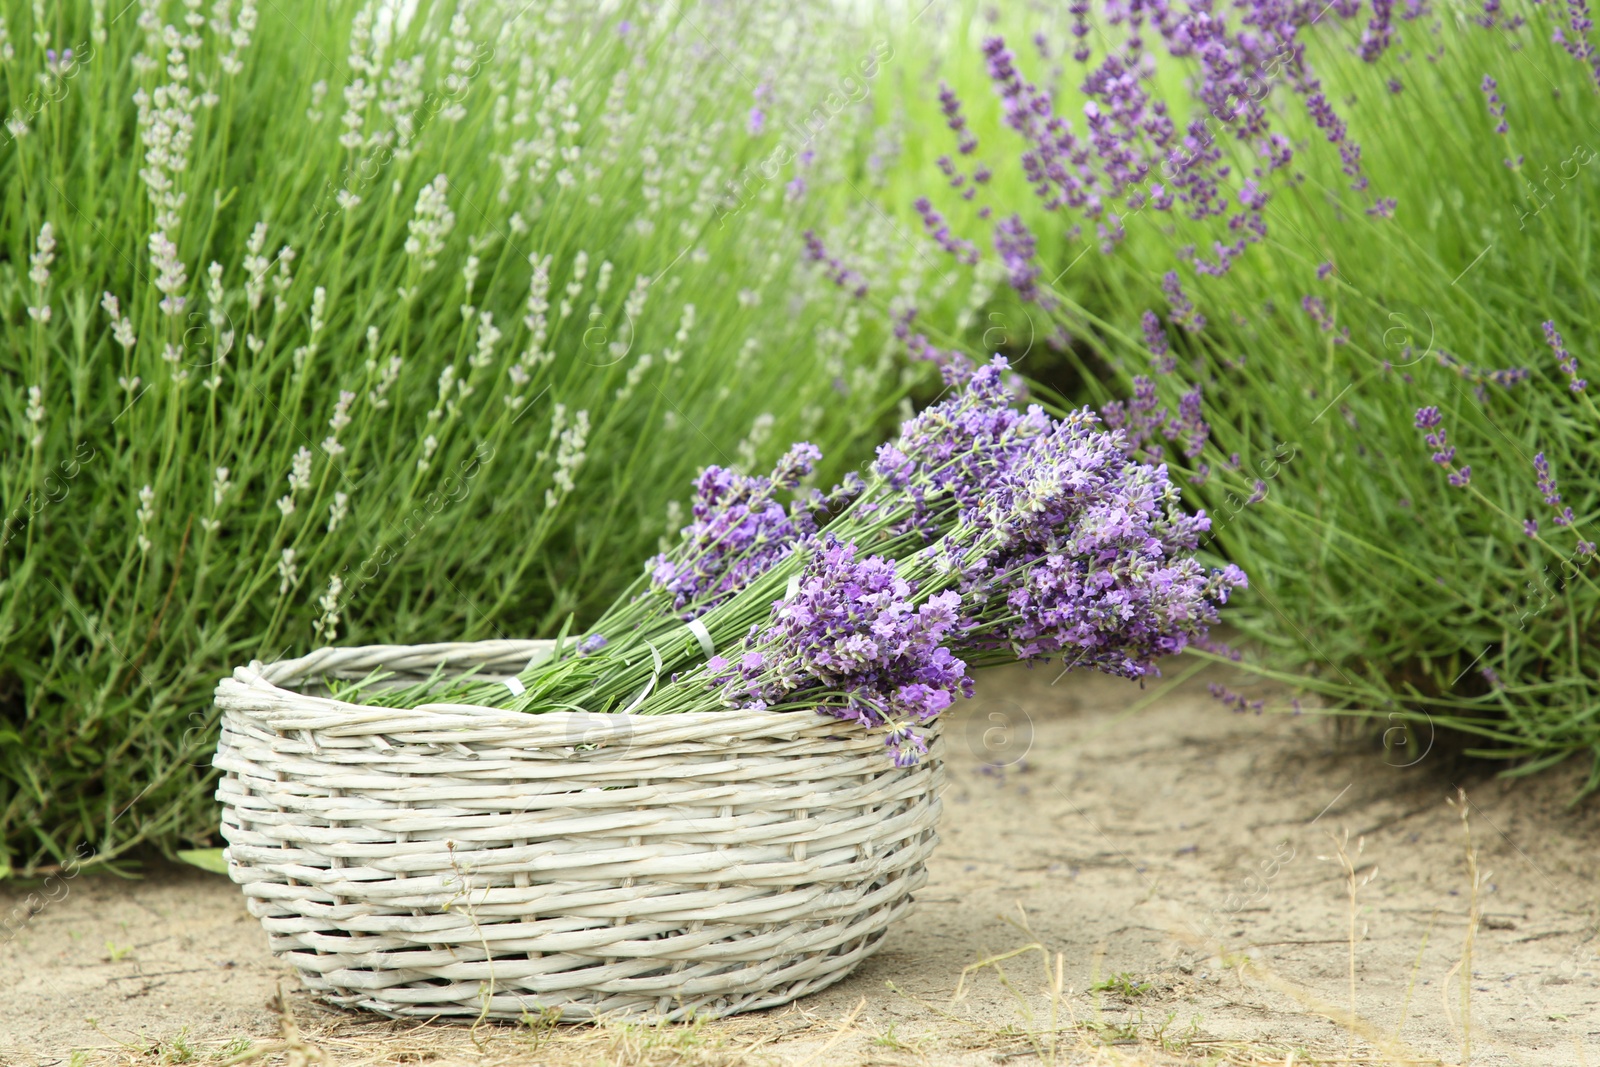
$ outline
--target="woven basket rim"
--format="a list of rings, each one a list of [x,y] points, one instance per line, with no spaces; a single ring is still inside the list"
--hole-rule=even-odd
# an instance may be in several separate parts
[[[237,667],[218,682],[214,699],[224,713],[254,717],[276,728],[309,729],[336,735],[409,733],[440,730],[513,731],[521,735],[571,736],[576,724],[612,723],[636,740],[684,740],[721,735],[794,737],[858,732],[850,723],[809,711],[721,710],[654,715],[561,711],[525,712],[474,704],[432,703],[410,708],[381,707],[302,693],[294,685],[327,676],[321,672],[328,663],[357,658],[378,662],[397,657],[459,659],[466,666],[485,659],[513,660],[519,656],[532,657],[555,646],[554,640],[505,640],[399,645],[329,646],[293,659]],[[514,669],[503,675],[482,671],[479,676],[490,682],[517,673]],[[882,745],[876,733],[861,736]],[[924,728],[937,729],[938,719]]]

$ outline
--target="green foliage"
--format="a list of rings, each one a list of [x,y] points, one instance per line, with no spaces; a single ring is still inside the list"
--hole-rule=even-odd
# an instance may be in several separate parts
[[[1267,183],[1266,236],[1220,278],[1195,273],[1177,250],[1229,237],[1221,217],[1201,222],[1145,209],[1126,216],[1127,240],[1108,254],[1067,231],[1072,219],[1045,212],[1019,173],[1020,138],[1001,125],[981,57],[971,43],[939,73],[956,85],[995,176],[990,201],[1020,213],[1040,239],[1039,263],[1060,304],[1053,317],[1074,339],[1064,356],[1014,343],[1024,371],[1062,390],[1061,404],[1127,398],[1138,375],[1150,376],[1168,412],[1194,384],[1202,387],[1211,443],[1196,461],[1168,447],[1171,463],[1195,479],[1188,494],[1214,516],[1214,549],[1248,571],[1252,587],[1229,616],[1259,652],[1243,666],[1314,692],[1342,711],[1375,718],[1401,746],[1390,762],[1413,763],[1446,730],[1469,734],[1477,752],[1532,770],[1584,751],[1600,759],[1600,575],[1580,544],[1600,540],[1600,413],[1594,405],[1600,290],[1596,290],[1596,75],[1552,38],[1566,9],[1517,3],[1490,29],[1455,8],[1396,26],[1397,45],[1371,65],[1353,54],[1362,23],[1327,19],[1308,33],[1310,60],[1360,148],[1371,188],[1358,193],[1301,99],[1277,84],[1265,97],[1276,128],[1290,134],[1300,181]],[[1004,31],[1028,79],[1058,86],[1057,112],[1082,115],[1082,68],[1068,57],[1043,61],[1026,42],[1040,28],[1057,47],[1071,40],[1064,17],[1028,13],[983,32]],[[1177,368],[1161,375],[1140,333],[1143,312],[1171,313],[1159,279],[1175,269],[1208,322],[1197,334],[1166,325]],[[1414,424],[1417,409],[1437,405],[1459,466],[1471,466],[1470,485],[1453,488]],[[1553,319],[1590,380],[1589,393],[1574,393],[1541,329]],[[934,198],[959,235],[986,244],[976,209],[945,191]],[[952,150],[955,141],[928,100],[918,118],[928,156]],[[1258,161],[1226,133],[1217,141],[1233,161],[1232,196]],[[1536,483],[1533,459],[1545,454],[1562,500],[1550,507]],[[892,202],[940,192],[940,175],[926,168]],[[1014,322],[1052,320],[1009,295],[993,306]],[[1196,65],[1161,56],[1160,81],[1182,87]],[[1510,131],[1499,135],[1482,80],[1494,77]],[[1500,385],[1492,372],[1526,367],[1527,380]],[[1382,196],[1398,201],[1391,219],[1367,211]],[[1326,329],[1303,300],[1322,300]],[[1572,525],[1555,520],[1570,505]]]
[[[0,512],[0,876],[66,862],[78,849],[105,863],[141,843],[203,842],[213,825],[211,687],[231,665],[292,655],[327,642],[414,642],[537,635],[609,602],[678,520],[670,506],[704,463],[766,463],[793,439],[814,439],[829,455],[820,480],[857,461],[906,385],[877,332],[860,330],[830,287],[799,266],[799,236],[851,163],[848,151],[753,175],[780,135],[751,131],[752,68],[768,79],[760,104],[783,137],[809,145],[819,122],[848,147],[858,114],[819,108],[858,49],[818,30],[815,12],[599,10],[588,4],[422,4],[397,24],[393,5],[153,1],[40,5],[6,0],[0,111],[10,118],[0,151]]]

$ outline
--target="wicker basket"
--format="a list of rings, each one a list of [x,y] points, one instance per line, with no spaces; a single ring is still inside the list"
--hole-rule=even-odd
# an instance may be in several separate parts
[[[532,715],[467,705],[431,705],[409,711],[357,705],[317,695],[321,679],[362,677],[377,666],[420,677],[442,664],[490,678],[511,676],[548,648],[545,642],[495,642],[323,649],[302,659],[238,669],[217,687],[223,729],[216,759],[230,876],[242,886],[276,953],[294,964],[312,991],[335,1004],[399,1016],[486,1016],[513,1019],[550,1011],[572,1021],[611,1013],[659,1019],[712,1017],[778,1005],[838,981],[873,952],[924,882],[939,809],[940,741],[916,768],[895,769],[880,739],[812,714],[717,712],[651,717],[560,712]]]

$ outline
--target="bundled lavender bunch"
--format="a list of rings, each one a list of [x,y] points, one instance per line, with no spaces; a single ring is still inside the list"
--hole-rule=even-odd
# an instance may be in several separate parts
[[[857,561],[857,547],[827,535],[805,547],[806,562],[795,592],[775,605],[769,625],[753,631],[742,644],[738,662],[714,655],[699,673],[708,676],[705,685],[685,685],[681,695],[704,702],[704,686],[719,690],[720,700],[749,710],[803,703],[870,729],[882,728],[899,764],[907,765],[927,750],[925,742],[911,727],[929,722],[952,703],[956,695],[972,695],[967,666],[949,647],[959,626],[960,595],[951,590],[922,598],[917,585],[898,575],[896,560],[875,555]],[[663,699],[651,711],[672,710]]]
[[[959,391],[904,423],[896,439],[881,446],[867,478],[851,478],[828,494],[800,488],[821,454],[810,444],[796,444],[767,478],[711,467],[699,477],[692,522],[583,641],[524,672],[513,687],[499,683],[401,694],[399,701],[460,700],[530,710],[557,708],[661,714],[721,709],[815,710],[881,733],[898,763],[914,763],[927,748],[922,728],[971,688],[969,668],[996,662],[1051,659],[1132,678],[1156,672],[1155,661],[1204,635],[1232,590],[1247,583],[1237,566],[1208,572],[1193,556],[1210,520],[1185,513],[1165,468],[1131,459],[1121,429],[1107,432],[1088,409],[1055,420],[1036,406],[1017,411],[1005,386],[1006,361],[998,357]]]

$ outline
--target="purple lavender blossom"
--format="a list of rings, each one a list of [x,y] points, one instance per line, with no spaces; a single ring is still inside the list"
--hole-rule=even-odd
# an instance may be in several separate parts
[[[1193,304],[1185,293],[1178,275],[1175,271],[1169,271],[1163,276],[1161,285],[1169,303],[1171,320],[1181,325],[1190,333],[1197,333],[1205,328],[1206,318],[1196,310]]]
[[[968,127],[965,117],[962,113],[960,100],[947,83],[941,81],[939,93],[941,108],[950,129],[958,135],[959,139],[958,149],[962,155],[970,155],[977,149],[978,143],[976,138]]]
[[[1550,472],[1548,461],[1545,455],[1542,451],[1535,455],[1533,462],[1537,480],[1537,486],[1543,497],[1546,504],[1553,507],[1561,503],[1561,497],[1557,491],[1555,479]]]
[[[926,231],[942,248],[960,262],[974,266],[978,261],[978,252],[976,246],[969,241],[955,237],[941,214],[935,210],[927,197],[919,197],[913,205],[922,220]]]
[[[681,531],[680,546],[649,561],[652,586],[671,594],[675,610],[689,609],[690,618],[731,597],[794,550],[799,540],[815,533],[819,514],[839,511],[859,490],[859,480],[837,489],[831,498],[817,495],[797,500],[788,510],[775,498],[779,490],[795,490],[822,454],[813,444],[796,443],[780,460],[770,477],[749,476],[718,466],[708,466],[697,479],[693,521]]]
[[[1536,537],[1540,526],[1536,520],[1530,518],[1525,520],[1523,526],[1525,534],[1530,538]]]
[[[1036,283],[1042,271],[1035,257],[1036,240],[1018,215],[1014,214],[997,223],[994,230],[995,248],[1008,272],[1010,284],[1024,300],[1037,303],[1046,308],[1053,306],[1054,298]]]
[[[1392,22],[1393,0],[1372,0],[1372,17],[1363,33],[1359,53],[1364,62],[1374,63],[1389,46],[1392,36]]]
[[[1031,439],[1045,432],[1050,421],[1036,405],[1021,413],[1012,408],[1006,382],[1007,361],[997,356],[989,365],[977,370],[963,390],[930,407],[904,423],[896,439],[880,446],[872,469],[895,490],[909,492],[914,504],[907,528],[933,535],[934,507],[929,501],[947,497],[962,514],[976,512],[990,488],[994,470],[1014,462]]]
[[[999,648],[1022,660],[1060,654],[1068,667],[1088,667],[1130,678],[1152,674],[1158,657],[1178,652],[1216,620],[1216,606],[1226,602],[1230,591],[1248,584],[1237,566],[1207,573],[1190,555],[1211,523],[1204,514],[1186,515],[1177,508],[1178,490],[1169,482],[1165,467],[1129,462],[1116,435],[1098,431],[1094,415],[1085,409],[1057,422],[1049,432],[1030,439],[1024,452],[998,471],[975,524],[998,539],[999,549],[963,574],[963,599],[981,593],[1006,622],[1001,626],[969,630],[964,647]]]
[[[868,288],[865,278],[857,272],[845,266],[841,259],[830,254],[820,237],[811,229],[804,232],[803,237],[806,247],[806,258],[824,265],[826,277],[838,287],[849,291],[858,299],[867,296]]]
[[[1212,697],[1229,708],[1237,714],[1241,714],[1252,711],[1259,715],[1264,711],[1264,701],[1258,699],[1253,701],[1249,700],[1242,695],[1216,683],[1210,683],[1208,687],[1208,691]]]
[[[577,646],[577,653],[581,656],[591,655],[605,647],[608,643],[607,638],[599,633],[592,633],[584,638]]]
[[[1447,432],[1441,425],[1442,417],[1437,406],[1428,406],[1417,409],[1414,419],[1417,430],[1427,431],[1423,440],[1433,451],[1431,458],[1434,463],[1451,471],[1447,481],[1454,487],[1465,487],[1470,481],[1470,467],[1464,466],[1457,470],[1452,467],[1457,450],[1448,443]]]
[[[1574,393],[1586,391],[1587,381],[1578,377],[1578,360],[1568,349],[1553,320],[1548,320],[1543,325],[1547,342],[1556,355],[1560,368],[1570,379],[1569,389]]]
[[[1485,383],[1508,389],[1531,378],[1531,369],[1524,367],[1498,368],[1481,368],[1462,361],[1446,350],[1440,349],[1435,354],[1435,360],[1441,365],[1453,369],[1458,376],[1474,383],[1481,403],[1485,398],[1482,388]]]
[[[734,670],[725,658],[713,662],[714,683],[727,699],[749,708],[816,698],[819,711],[871,729],[889,727],[885,740],[899,766],[911,765],[927,750],[925,740],[911,727],[927,723],[952,704],[956,696],[973,694],[965,663],[944,644],[957,626],[962,597],[950,590],[917,603],[916,585],[898,576],[896,560],[872,555],[857,562],[857,547],[826,537],[812,546],[796,593],[777,604],[771,624],[749,636],[741,647],[747,650]]]
[[[1302,300],[1302,308],[1316,324],[1322,332],[1331,332],[1335,325],[1334,320],[1325,303],[1321,298],[1313,295],[1305,295]]]
[[[1169,353],[1169,342],[1159,317],[1153,310],[1146,310],[1141,317],[1141,327],[1146,345],[1150,352],[1153,364],[1159,373],[1168,374],[1176,369],[1176,360]]]
[[[1480,88],[1487,98],[1487,105],[1489,116],[1498,120],[1495,132],[1502,135],[1509,134],[1509,126],[1505,119],[1506,106],[1498,95],[1498,88],[1496,80],[1489,75],[1485,74]]]

